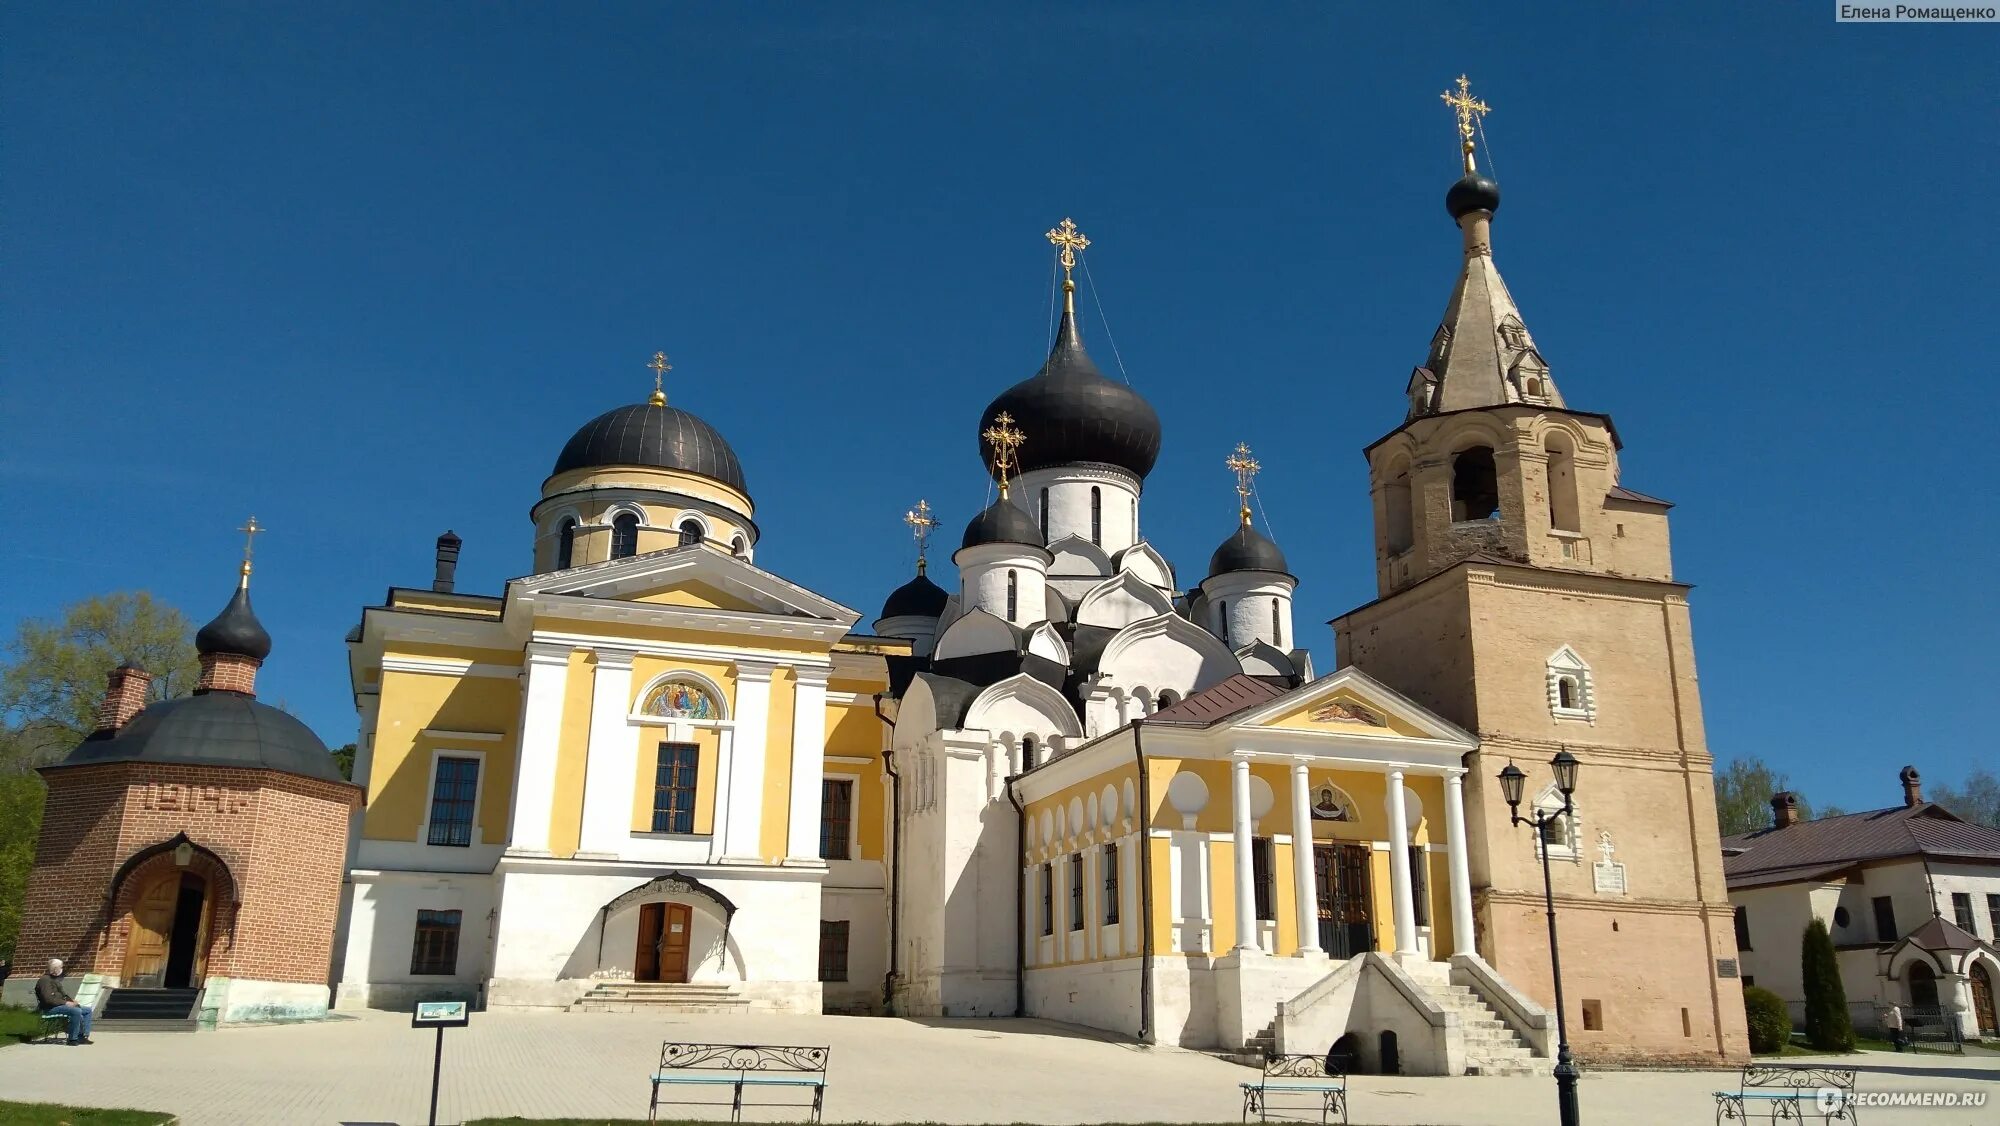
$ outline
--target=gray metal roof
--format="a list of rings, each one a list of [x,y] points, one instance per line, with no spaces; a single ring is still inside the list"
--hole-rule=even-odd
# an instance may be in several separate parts
[[[568,440],[551,471],[551,476],[575,469],[620,465],[630,465],[682,470],[715,480],[749,495],[737,455],[715,428],[695,415],[675,407],[639,403],[612,409],[588,422]]]
[[[83,741],[52,769],[117,762],[132,762],[271,769],[326,781],[343,782],[335,760],[315,734],[294,716],[239,692],[209,691],[150,705],[116,732],[95,734]]]
[[[1926,802],[1910,806],[1901,806],[1823,818],[1723,838],[1725,875],[1731,886],[1751,886],[1783,881],[1773,877],[1818,878],[1844,865],[1862,861],[1919,855],[2000,860],[2000,830],[1964,822],[1939,805]]]

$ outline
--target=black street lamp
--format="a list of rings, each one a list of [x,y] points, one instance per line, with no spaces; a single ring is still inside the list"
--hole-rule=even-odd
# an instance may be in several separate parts
[[[1510,761],[1498,777],[1514,825],[1528,823],[1534,828],[1541,857],[1548,922],[1559,1048],[1554,1074],[1557,1083],[1560,1126],[1579,1126],[1580,1114],[1576,1085],[1578,1075],[1567,1039],[1565,1012],[1546,830],[1550,824],[1573,815],[1572,796],[1576,783],[1578,760],[1565,749],[1556,754],[1550,764],[1563,801],[1562,809],[1549,811],[1532,810],[1526,819],[1518,813],[1527,774]]]

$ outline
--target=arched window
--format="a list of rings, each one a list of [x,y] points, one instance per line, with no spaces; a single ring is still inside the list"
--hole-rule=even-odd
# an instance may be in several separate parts
[[[1280,600],[1274,597],[1271,606],[1271,617],[1273,640],[1273,645],[1282,648],[1284,643],[1282,630]]]
[[[733,538],[731,545],[731,554],[740,559],[747,559],[748,546],[745,537],[738,535]]]
[[[1455,522],[1482,521],[1496,518],[1500,515],[1494,452],[1489,446],[1475,446],[1459,452],[1453,460],[1452,495],[1452,517]]]
[[[1217,636],[1227,641],[1229,633],[1228,605],[1225,599],[1217,602]]]
[[[1526,394],[1532,397],[1540,397],[1542,394],[1542,384],[1539,378],[1531,377],[1526,380]]]
[[[1011,623],[1016,620],[1018,609],[1018,581],[1017,572],[1010,569],[1007,574],[1006,603],[1006,620]]]
[[[1097,486],[1091,486],[1091,542],[1095,545],[1101,546],[1102,532],[1102,498],[1101,489]]]
[[[1037,764],[1037,741],[1033,735],[1024,735],[1021,742],[1023,772],[1034,769]]]
[[[566,517],[560,521],[557,535],[556,562],[556,570],[567,569],[573,565],[575,538],[577,523],[576,518]]]
[[[1577,483],[1573,450],[1566,435],[1551,435],[1546,444],[1547,462],[1547,486],[1550,524],[1554,530],[1581,531]]]
[[[1048,487],[1039,490],[1039,522],[1045,538],[1049,536],[1049,518],[1050,496]]]
[[[639,517],[631,512],[621,512],[615,516],[612,522],[612,534],[611,557],[615,559],[631,557],[637,554]]]
[[[1580,706],[1577,680],[1572,676],[1563,676],[1558,679],[1558,708],[1577,710]]]
[[[1159,693],[1157,706],[1160,710],[1169,707],[1178,702],[1181,698],[1178,692],[1171,690],[1164,690]]]
[[[683,521],[679,527],[679,545],[684,546],[701,544],[705,537],[704,529],[698,520],[690,518]]]
[[[1413,528],[1412,491],[1407,463],[1400,462],[1391,469],[1384,491],[1384,524],[1386,535],[1386,548],[1392,554],[1400,554],[1413,546]]]

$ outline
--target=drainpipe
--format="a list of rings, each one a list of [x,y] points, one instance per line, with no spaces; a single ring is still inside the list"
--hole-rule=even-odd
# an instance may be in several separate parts
[[[888,967],[882,987],[885,1010],[893,1008],[893,989],[898,976],[900,882],[901,791],[900,775],[895,765],[893,748],[886,748],[883,753],[884,766],[891,780],[892,798],[892,822],[888,845],[889,849],[890,889],[888,900],[888,930],[889,938]],[[893,731],[893,724],[883,712],[884,693],[874,695],[874,709],[877,719]]]
[[[1015,938],[1016,946],[1015,1018],[1025,1017],[1025,998],[1026,910],[1025,899],[1027,892],[1025,862],[1025,851],[1020,844],[1026,840],[1027,814],[1013,786],[1018,775],[1006,780],[1006,790],[1011,803],[1017,811],[1016,916]]]
[[[1149,779],[1143,747],[1143,717],[1132,722],[1138,779],[1139,808],[1134,814],[1139,830],[1139,863],[1142,951],[1140,994],[1141,1023],[1137,1039],[1142,1043],[1152,1044],[1156,1038],[1152,1018],[1155,939],[1153,923],[1153,891],[1150,831],[1151,804]]]

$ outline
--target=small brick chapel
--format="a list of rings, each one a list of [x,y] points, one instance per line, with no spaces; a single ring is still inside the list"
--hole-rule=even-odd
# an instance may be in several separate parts
[[[12,972],[0,990],[6,1004],[33,1005],[33,985],[50,958],[62,958],[73,995],[91,978],[101,1021],[150,1020],[185,1026],[319,1017],[327,1012],[333,946],[350,820],[362,801],[359,788],[345,781],[327,747],[297,718],[255,699],[255,680],[272,642],[251,608],[246,560],[237,589],[223,612],[196,634],[200,680],[191,696],[147,704],[151,673],[128,664],[111,672],[95,731],[61,761],[41,769],[48,791]]]

